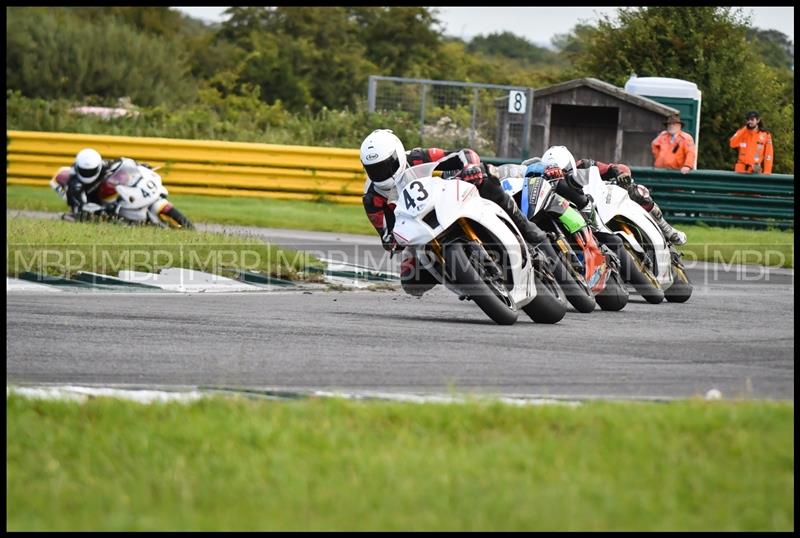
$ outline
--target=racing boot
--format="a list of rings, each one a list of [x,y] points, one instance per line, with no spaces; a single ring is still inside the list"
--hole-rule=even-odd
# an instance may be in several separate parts
[[[549,240],[547,240],[535,246],[528,245],[533,267],[538,271],[542,273],[546,273],[553,276],[556,266],[556,262],[557,256]]]
[[[631,183],[627,188],[630,198],[639,204],[652,215],[667,240],[674,244],[679,245],[685,244],[687,238],[685,233],[674,228],[664,219],[662,211],[654,201],[648,188],[642,185]]]
[[[652,208],[649,212],[653,217],[666,238],[672,243],[676,245],[682,245],[686,243],[687,238],[685,233],[673,227],[664,219],[663,214],[659,206],[654,203]]]
[[[400,272],[401,288],[408,294],[418,298],[438,284],[438,282],[432,274],[423,267],[421,267],[413,251],[408,247],[403,250]]]
[[[542,271],[550,273],[554,270],[556,255],[554,250],[546,233],[535,224],[527,219],[510,196],[506,193],[506,197],[510,203],[510,207],[500,205],[504,208],[520,231],[526,243],[533,266]]]

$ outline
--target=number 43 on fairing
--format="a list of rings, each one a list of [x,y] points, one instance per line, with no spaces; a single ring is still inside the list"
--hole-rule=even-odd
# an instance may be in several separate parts
[[[418,212],[422,211],[426,205],[424,201],[428,199],[429,194],[425,189],[422,183],[418,181],[414,181],[404,189],[402,194],[405,207],[409,210],[414,210]]]

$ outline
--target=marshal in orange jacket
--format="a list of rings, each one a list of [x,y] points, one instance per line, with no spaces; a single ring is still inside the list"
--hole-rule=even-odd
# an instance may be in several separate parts
[[[773,146],[771,138],[771,134],[767,131],[756,129],[749,129],[745,126],[737,131],[730,139],[730,147],[738,150],[738,159],[733,170],[738,173],[758,173],[754,167],[760,165],[764,174],[771,174],[773,165]]]
[[[675,141],[672,140],[672,136],[665,130],[660,133],[651,143],[651,147],[654,159],[654,167],[661,168],[680,169],[685,166],[694,169],[696,165],[696,150],[692,135],[680,130],[675,136]]]

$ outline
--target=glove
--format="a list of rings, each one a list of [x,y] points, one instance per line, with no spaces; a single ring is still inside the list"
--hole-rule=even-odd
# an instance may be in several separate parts
[[[119,201],[115,201],[111,203],[106,205],[104,209],[105,209],[106,214],[111,217],[116,217],[118,212],[120,208],[119,205]]]
[[[499,182],[500,171],[497,167],[491,164],[485,164],[481,163],[485,170],[487,178],[496,178]]]
[[[627,173],[620,173],[616,178],[616,182],[618,186],[623,188],[627,190],[633,183],[631,175]]]
[[[393,252],[399,250],[400,248],[395,239],[392,233],[387,228],[381,236],[381,240],[383,248],[389,252]]]
[[[486,168],[482,163],[478,165],[468,165],[463,168],[460,174],[460,179],[472,183],[477,186],[480,186],[487,177]]]
[[[553,167],[549,167],[545,169],[543,175],[546,179],[551,180],[559,180],[565,177],[564,171],[560,168],[555,166]]]

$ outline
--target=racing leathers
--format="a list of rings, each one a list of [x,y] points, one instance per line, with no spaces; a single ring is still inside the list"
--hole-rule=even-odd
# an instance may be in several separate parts
[[[103,160],[100,172],[96,179],[90,183],[83,183],[78,177],[74,164],[69,170],[69,176],[65,186],[66,200],[70,208],[71,214],[77,218],[81,215],[83,205],[87,203],[92,203],[100,205],[106,205],[110,197],[110,193],[105,192],[101,187],[106,176],[114,161]],[[116,192],[114,192],[112,197],[116,198]]]
[[[660,208],[653,199],[648,188],[633,181],[630,168],[626,164],[614,163],[605,163],[589,159],[581,159],[575,162],[577,169],[587,169],[594,165],[598,168],[601,179],[605,181],[615,181],[617,185],[627,190],[629,197],[651,214],[667,239],[674,244],[680,245],[686,243],[686,234],[674,228],[666,221]],[[571,172],[551,168],[544,171],[546,176],[551,179],[558,179],[555,191],[579,207],[587,222],[593,222],[593,202],[590,196],[584,193],[581,186],[576,183]]]
[[[480,196],[496,203],[509,215],[530,247],[535,264],[546,264],[544,257],[550,258],[555,256],[544,232],[524,216],[512,198],[503,189],[498,178],[481,162],[477,153],[470,149],[462,149],[463,154],[468,162],[450,164],[445,160],[439,169],[449,177],[454,177],[471,183],[476,186]],[[397,250],[397,245],[392,234],[395,220],[394,211],[397,195],[396,188],[386,191],[377,188],[373,182],[368,180],[363,197],[363,205],[370,221],[380,236],[385,249],[390,251]],[[400,271],[402,287],[407,293],[419,296],[429,290],[439,282],[423,267],[418,267],[413,251],[407,248],[403,253]],[[438,160],[453,152],[439,148],[415,148],[406,152],[407,165],[411,166]],[[532,247],[542,248],[544,256],[536,252]]]

